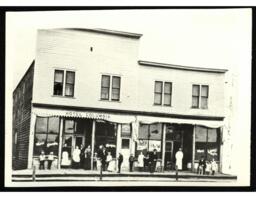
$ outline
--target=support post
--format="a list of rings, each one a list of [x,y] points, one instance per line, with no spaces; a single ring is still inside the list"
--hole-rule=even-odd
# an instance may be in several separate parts
[[[101,162],[100,171],[100,181],[102,181],[103,171],[102,163]]]
[[[32,179],[32,181],[36,181],[36,168],[34,164],[33,166]]]
[[[34,142],[35,128],[36,120],[36,116],[33,112],[33,107],[31,107],[31,113],[30,128],[29,142],[28,155],[28,169],[34,168],[32,167],[33,165],[33,158]]]
[[[91,155],[91,170],[93,170],[93,162],[95,147],[95,134],[96,124],[96,120],[93,120],[92,127],[92,135],[91,146],[92,150]]]
[[[192,173],[194,171],[195,165],[194,167],[195,159],[195,135],[196,125],[193,126],[192,142],[192,165],[191,163]]]
[[[163,129],[162,144],[162,162],[161,167],[162,165],[162,172],[164,170],[165,158],[165,154],[166,140],[166,132],[167,128],[165,122],[163,125]]]
[[[178,167],[179,166],[175,165],[175,176],[177,182],[178,180]]]
[[[223,163],[222,165],[223,161],[223,145],[224,147],[223,142],[223,137],[224,133],[223,135],[224,130],[223,132],[223,127],[221,127],[219,128],[220,132],[220,136],[219,145],[220,151],[219,156],[220,154],[219,159],[219,164],[218,171],[222,173],[223,171]]]
[[[61,157],[62,152],[62,148],[63,134],[63,127],[64,119],[62,118],[60,118],[60,126],[59,137],[59,141],[58,156],[58,169],[62,168],[61,167],[61,159],[62,155]]]
[[[116,160],[115,165],[116,163],[115,170],[118,171],[118,155],[120,151],[121,153],[121,129],[122,125],[121,124],[117,124],[117,136],[116,134],[117,139],[116,152]]]

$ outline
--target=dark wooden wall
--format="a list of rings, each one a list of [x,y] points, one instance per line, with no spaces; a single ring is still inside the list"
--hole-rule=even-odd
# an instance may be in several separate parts
[[[30,131],[31,110],[32,92],[33,85],[34,65],[34,60],[33,62],[21,80],[16,88],[13,93],[13,130],[12,135],[13,133],[12,154],[12,168],[16,170],[19,169],[26,169],[28,164],[29,137]]]

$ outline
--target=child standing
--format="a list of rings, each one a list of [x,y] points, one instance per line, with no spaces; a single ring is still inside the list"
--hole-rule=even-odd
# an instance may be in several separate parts
[[[209,161],[208,162],[207,160],[206,165],[205,171],[206,175],[210,175],[211,167],[211,165]]]
[[[49,156],[48,154],[48,169],[50,170],[52,165],[52,161],[53,162],[55,157],[54,156],[53,152],[50,152]]]
[[[40,162],[39,167],[40,171],[41,169],[45,169],[44,162],[45,164],[45,157],[46,159],[44,151],[41,151],[41,153],[39,157],[39,164]]]
[[[214,161],[214,157],[211,162],[211,166],[212,174],[213,176],[217,170],[217,164],[215,160]]]

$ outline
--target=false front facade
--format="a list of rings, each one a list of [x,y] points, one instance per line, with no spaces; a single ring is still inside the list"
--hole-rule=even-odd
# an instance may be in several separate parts
[[[191,67],[143,61],[138,61],[139,40],[142,35],[138,34],[98,29],[52,29],[48,30],[39,30],[38,35],[35,61],[17,87],[14,92],[14,125],[13,136],[15,140],[13,144],[13,169],[39,167],[38,157],[43,150],[47,154],[53,153],[55,157],[52,167],[56,169],[72,165],[72,155],[75,148],[90,147],[92,152],[88,169],[95,169],[94,164],[99,148],[103,145],[111,155],[116,166],[119,153],[123,153],[124,159],[122,170],[128,170],[129,164],[128,159],[130,155],[134,155],[135,160],[141,152],[146,155],[156,149],[158,157],[157,168],[164,171],[173,170],[175,162],[175,154],[181,147],[184,153],[183,164],[183,169],[189,169],[193,171],[197,169],[199,159],[203,157],[208,160],[215,159],[218,163],[220,172],[224,163],[223,137],[225,126],[225,98],[224,91],[226,70]],[[25,113],[16,103],[23,103],[19,98],[24,85],[24,93],[31,93],[27,101],[30,107],[27,111],[27,119],[23,118],[15,126],[18,111]],[[19,142],[24,141],[28,143],[21,151]],[[67,160],[63,160],[63,150],[68,153]],[[30,125],[25,130],[21,125]],[[26,76],[33,76],[29,81]],[[137,161],[133,166],[137,167]]]

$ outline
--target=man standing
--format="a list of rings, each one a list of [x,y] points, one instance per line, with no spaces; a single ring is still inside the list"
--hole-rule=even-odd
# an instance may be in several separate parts
[[[183,157],[183,153],[181,148],[179,148],[179,151],[177,151],[175,156],[176,160],[176,166],[178,170],[182,170],[182,163]]]
[[[153,173],[155,171],[156,167],[157,159],[158,159],[157,155],[157,151],[158,150],[154,149],[152,154],[150,156],[150,163],[151,161],[150,166],[150,173]]]
[[[119,154],[118,161],[118,173],[122,172],[121,171],[121,167],[123,160],[123,156],[120,152]]]
[[[132,153],[129,158],[129,171],[132,172],[133,172],[133,169],[134,157]]]
[[[81,149],[80,158],[80,168],[84,168],[85,160],[85,146],[83,145],[81,145]]]
[[[99,154],[98,155],[101,161],[102,170],[105,171],[106,167],[106,150],[104,146],[102,145],[100,145],[99,148]]]
[[[200,174],[204,175],[205,174],[206,162],[203,156],[202,156],[200,160],[199,161],[197,173]]]

